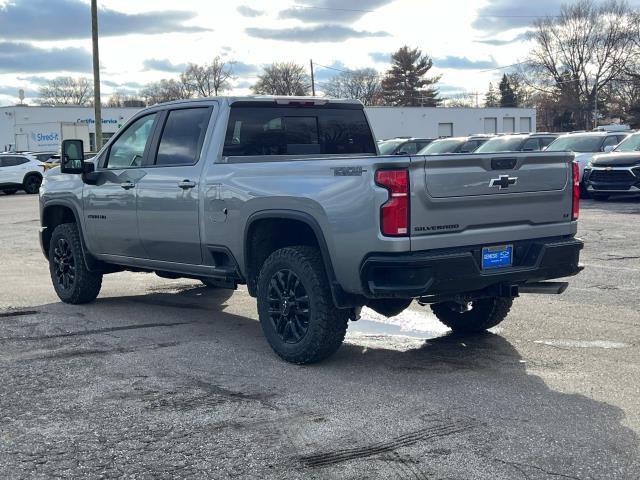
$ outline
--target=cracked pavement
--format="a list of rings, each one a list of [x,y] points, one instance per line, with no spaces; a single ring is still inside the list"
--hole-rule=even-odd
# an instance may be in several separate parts
[[[510,317],[490,334],[467,338],[451,336],[425,308],[415,305],[396,319],[386,319],[366,310],[361,321],[351,324],[345,345],[328,362],[306,367],[285,364],[269,350],[256,319],[255,302],[242,287],[236,292],[206,289],[194,281],[161,279],[152,274],[122,273],[107,276],[97,302],[83,306],[62,305],[54,294],[38,243],[37,197],[18,194],[0,199],[0,479],[97,478],[191,478],[322,479],[326,478],[475,479],[640,479],[640,312],[640,199],[583,203],[579,236],[587,242],[582,258],[586,268],[562,296],[524,296],[516,300]]]

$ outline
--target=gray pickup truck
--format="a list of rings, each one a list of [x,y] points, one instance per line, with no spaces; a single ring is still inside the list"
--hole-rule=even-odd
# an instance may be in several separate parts
[[[192,100],[158,105],[136,113],[91,161],[85,161],[80,140],[64,141],[61,168],[50,171],[40,189],[41,245],[49,263],[54,288],[62,301],[77,304],[95,300],[104,274],[125,270],[153,272],[162,277],[198,279],[210,287],[234,288],[243,283],[257,300],[259,318],[267,340],[278,355],[289,362],[308,363],[322,360],[338,350],[344,338],[349,320],[357,320],[364,305],[390,317],[401,313],[415,298],[455,332],[479,332],[502,322],[519,293],[562,293],[567,283],[545,281],[579,273],[579,254],[584,243],[576,239],[578,208],[577,166],[571,153],[461,154],[434,156],[380,156],[361,103],[313,98],[247,97]]]

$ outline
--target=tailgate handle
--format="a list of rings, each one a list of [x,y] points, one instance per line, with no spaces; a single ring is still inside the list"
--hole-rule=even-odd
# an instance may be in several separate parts
[[[492,170],[507,170],[514,169],[517,163],[517,158],[492,158],[491,161],[491,166]]]

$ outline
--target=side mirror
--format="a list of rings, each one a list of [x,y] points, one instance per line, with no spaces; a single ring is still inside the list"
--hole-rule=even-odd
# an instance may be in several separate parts
[[[84,173],[84,148],[82,140],[63,140],[61,150],[61,172],[71,174],[80,174]]]
[[[615,148],[616,147],[612,145],[608,145],[603,148],[603,152],[608,153],[612,152]]]

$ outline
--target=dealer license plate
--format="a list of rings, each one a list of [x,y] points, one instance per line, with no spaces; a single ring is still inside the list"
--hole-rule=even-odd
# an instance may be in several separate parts
[[[499,246],[483,247],[482,252],[482,269],[490,269],[503,268],[512,266],[513,260],[513,245],[501,245]]]

